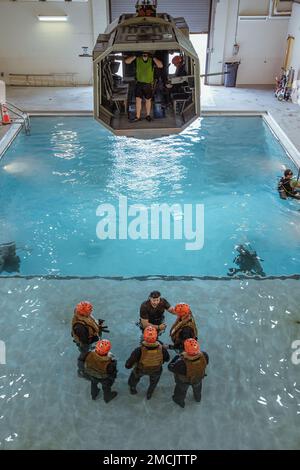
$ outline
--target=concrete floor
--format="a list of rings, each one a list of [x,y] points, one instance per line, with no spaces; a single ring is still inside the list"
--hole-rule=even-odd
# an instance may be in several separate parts
[[[229,88],[218,86],[202,86],[202,111],[208,112],[229,111],[268,111],[277,122],[300,153],[300,106],[292,103],[279,102],[274,96],[272,87],[264,86]],[[78,112],[91,112],[93,108],[93,89],[91,86],[81,87],[23,87],[7,86],[7,101],[13,103],[17,106],[29,112],[37,111]],[[4,131],[8,126],[0,126],[0,138]]]

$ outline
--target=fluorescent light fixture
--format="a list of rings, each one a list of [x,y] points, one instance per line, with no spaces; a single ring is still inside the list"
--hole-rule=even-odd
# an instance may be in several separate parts
[[[65,22],[68,20],[68,16],[66,15],[48,16],[42,15],[38,15],[38,19],[39,21],[50,22]]]
[[[241,15],[243,16],[239,16],[239,20],[242,21],[265,21],[269,18],[266,16],[259,15],[251,16]]]

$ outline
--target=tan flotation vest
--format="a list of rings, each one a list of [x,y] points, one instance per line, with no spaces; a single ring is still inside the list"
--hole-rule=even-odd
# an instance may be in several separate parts
[[[99,331],[100,331],[98,323],[96,321],[91,315],[87,317],[74,313],[74,315],[72,321],[72,333],[71,333],[73,337],[76,342],[77,343],[81,344],[80,340],[76,334],[74,332],[74,326],[77,324],[81,324],[86,327],[88,328],[88,333],[89,339],[90,339],[95,336],[99,336]]]
[[[180,341],[179,336],[182,329],[186,327],[190,327],[193,331],[194,336],[192,337],[196,338],[198,335],[198,333],[195,321],[193,316],[191,314],[186,317],[182,318],[182,319],[178,317],[177,319],[171,328],[170,333],[171,338],[174,344],[179,343]]]
[[[85,372],[89,375],[96,378],[103,379],[108,377],[107,369],[108,365],[112,362],[113,356],[109,353],[105,356],[101,356],[94,351],[87,354],[84,365]]]
[[[140,359],[138,363],[138,368],[146,373],[149,373],[157,371],[160,369],[163,363],[163,357],[162,346],[158,342],[152,343],[147,343],[143,341],[141,347],[141,355]]]
[[[198,355],[194,356],[190,356],[188,355],[184,352],[182,356],[186,365],[187,373],[186,371],[186,376],[184,377],[185,381],[187,381],[191,383],[194,383],[198,381],[204,377],[207,364],[204,354],[201,351]]]

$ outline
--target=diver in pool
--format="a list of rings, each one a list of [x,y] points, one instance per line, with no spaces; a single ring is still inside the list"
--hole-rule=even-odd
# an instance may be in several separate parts
[[[20,260],[19,256],[16,255],[16,244],[13,242],[8,243],[0,244],[0,274],[4,271],[10,273],[15,272],[19,272],[20,264]]]
[[[175,306],[174,310],[177,316],[177,318],[175,322],[172,326],[170,330],[170,334],[173,344],[174,345],[169,346],[169,349],[174,349],[182,352],[184,348],[184,341],[189,338],[193,338],[197,340],[198,333],[196,324],[192,313],[189,305],[184,303],[180,303]]]
[[[282,177],[281,178],[278,184],[278,188],[279,194],[282,199],[286,199],[289,197],[295,198],[300,200],[300,192],[295,189],[296,188],[300,188],[300,182],[298,182],[298,180],[293,179],[293,173],[290,169],[286,169],[284,172],[284,176]]]
[[[91,345],[97,341],[101,338],[102,332],[109,332],[104,324],[104,320],[100,319],[99,318],[98,323],[91,314],[93,309],[93,305],[90,302],[82,301],[75,307],[72,322],[72,329],[71,333],[73,340],[76,344],[80,352],[86,352],[90,349]]]
[[[149,385],[146,396],[148,400],[151,399],[153,393],[157,385],[163,370],[162,366],[164,362],[168,362],[170,358],[168,351],[157,339],[158,334],[156,329],[152,326],[148,326],[144,329],[143,336],[143,340],[140,346],[134,350],[126,362],[125,367],[128,369],[134,367],[128,380],[128,384],[130,388],[130,392],[133,396],[138,393],[136,387],[141,378],[145,375],[149,375]]]
[[[100,390],[98,387],[99,382],[102,386],[103,396],[105,402],[108,403],[117,396],[117,392],[110,390],[117,376],[117,362],[111,352],[111,344],[109,340],[104,339],[97,342],[95,346],[95,351],[82,352],[78,359],[78,375],[91,381],[91,395],[93,400],[96,400],[99,394]]]
[[[266,276],[260,263],[260,261],[264,261],[258,257],[256,251],[253,250],[249,244],[245,245],[238,245],[236,248],[239,254],[235,257],[234,261],[238,266],[238,268],[230,268],[228,272],[228,276],[232,276],[240,272],[248,275],[252,275]]]

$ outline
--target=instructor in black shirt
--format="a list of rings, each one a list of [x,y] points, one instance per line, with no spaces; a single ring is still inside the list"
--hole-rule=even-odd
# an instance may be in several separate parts
[[[176,314],[174,309],[165,298],[162,298],[159,291],[154,291],[150,293],[148,300],[142,303],[140,309],[140,320],[142,329],[144,329],[150,325],[154,326],[158,331],[158,333],[164,331],[166,327],[164,315],[165,310],[166,310],[173,314]]]

